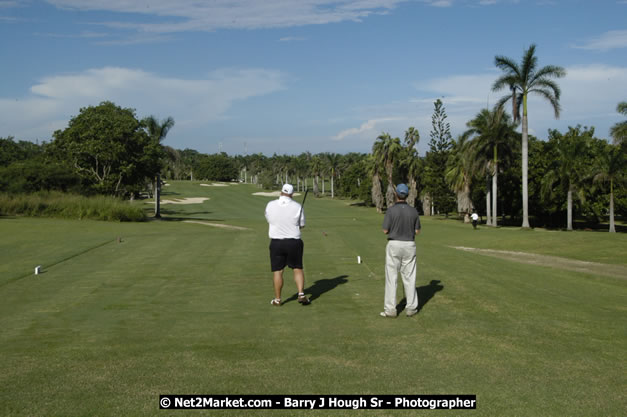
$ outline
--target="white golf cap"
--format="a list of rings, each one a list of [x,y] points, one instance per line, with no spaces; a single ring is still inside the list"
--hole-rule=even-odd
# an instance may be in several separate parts
[[[282,192],[286,194],[292,195],[294,190],[292,185],[290,184],[284,184],[282,188]]]

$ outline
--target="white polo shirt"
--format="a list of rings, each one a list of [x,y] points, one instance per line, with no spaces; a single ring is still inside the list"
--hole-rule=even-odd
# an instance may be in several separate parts
[[[301,205],[287,196],[280,196],[279,199],[271,201],[267,204],[265,211],[265,216],[269,224],[269,230],[268,234],[271,239],[299,239],[301,236],[300,229],[305,226],[305,216],[304,211],[301,217]],[[299,215],[300,216],[300,226],[299,228]]]

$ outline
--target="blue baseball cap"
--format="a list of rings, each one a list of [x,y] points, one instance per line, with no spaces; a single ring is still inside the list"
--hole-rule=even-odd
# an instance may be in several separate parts
[[[397,195],[402,198],[407,197],[409,193],[409,190],[406,184],[405,184],[402,183],[397,185],[396,190]]]

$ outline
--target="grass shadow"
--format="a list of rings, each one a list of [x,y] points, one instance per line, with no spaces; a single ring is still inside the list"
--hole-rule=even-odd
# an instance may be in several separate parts
[[[307,294],[310,294],[310,300],[313,301],[320,297],[321,295],[334,289],[340,285],[344,284],[348,282],[348,275],[341,275],[334,278],[325,279],[321,279],[316,281],[310,286],[303,291]],[[284,304],[288,302],[297,300],[298,296],[296,293],[282,303]]]
[[[440,284],[442,282],[439,280],[431,280],[431,282],[427,285],[416,288],[418,296],[418,304],[417,313],[420,313],[424,306],[434,297],[435,293],[443,290],[444,286]],[[406,305],[406,298],[403,298],[399,303],[396,308],[397,310],[397,314],[399,314],[405,309]]]

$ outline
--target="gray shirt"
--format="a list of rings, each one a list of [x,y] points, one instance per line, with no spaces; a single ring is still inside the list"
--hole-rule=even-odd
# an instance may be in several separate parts
[[[417,230],[421,228],[419,216],[417,210],[403,201],[398,201],[395,205],[388,209],[385,215],[383,223],[383,229],[388,231],[388,240],[413,241]]]

